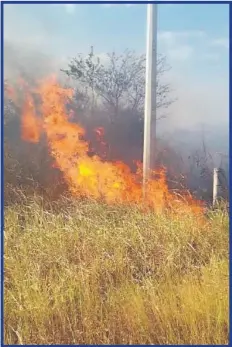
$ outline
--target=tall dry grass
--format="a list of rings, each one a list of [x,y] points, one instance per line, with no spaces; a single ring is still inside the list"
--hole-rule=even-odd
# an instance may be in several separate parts
[[[222,209],[208,214],[204,223],[192,215],[181,216],[168,214],[143,213],[136,207],[107,206],[101,203],[81,201],[77,202],[66,201],[59,205],[45,207],[42,200],[35,200],[30,202],[7,207],[5,211],[5,281],[4,304],[5,344],[227,344],[229,328],[228,324],[228,214]]]

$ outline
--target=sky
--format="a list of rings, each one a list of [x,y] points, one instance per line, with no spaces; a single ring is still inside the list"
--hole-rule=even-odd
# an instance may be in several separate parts
[[[228,127],[229,113],[229,6],[224,4],[180,4],[160,4],[158,8],[158,53],[164,54],[171,69],[166,76],[171,86],[173,95],[177,100],[168,111],[168,118],[162,123],[169,128],[180,127],[193,127],[200,124]],[[14,4],[4,5],[4,36],[5,44],[20,47],[24,53],[33,50],[50,56],[61,68],[65,68],[67,59],[73,57],[78,53],[88,54],[92,45],[96,53],[104,59],[105,53],[114,51],[120,53],[127,49],[133,50],[139,54],[145,53],[146,45],[146,4],[123,4],[119,5],[105,4],[70,4]]]

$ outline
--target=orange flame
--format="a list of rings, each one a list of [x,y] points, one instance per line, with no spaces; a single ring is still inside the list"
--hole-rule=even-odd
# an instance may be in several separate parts
[[[33,99],[31,95],[27,94],[24,102],[23,109],[21,127],[22,140],[29,141],[35,143],[39,142],[41,130],[41,125],[39,120],[36,116],[35,108]]]
[[[39,112],[42,116],[41,123],[36,116],[33,98],[26,93],[25,103],[22,112],[22,138],[27,141],[38,142],[42,130],[46,135],[50,152],[54,159],[57,167],[62,171],[65,179],[71,191],[74,196],[83,196],[98,199],[103,199],[108,203],[140,203],[144,202],[142,186],[141,187],[142,175],[141,165],[138,166],[137,174],[133,174],[128,166],[121,162],[104,162],[100,157],[96,155],[90,158],[88,155],[89,145],[83,138],[85,131],[77,124],[71,123],[69,115],[66,109],[66,103],[72,96],[74,92],[70,89],[65,89],[58,85],[55,79],[51,78],[46,80],[41,83],[36,91],[40,98]],[[146,205],[153,208],[157,212],[162,211],[167,208],[184,213],[191,210],[195,213],[202,213],[202,207],[200,203],[195,201],[190,195],[185,194],[185,198],[179,198],[168,190],[165,170],[162,169],[152,173],[153,178],[148,183],[146,201]],[[101,139],[104,134],[104,128],[99,128],[95,131]]]

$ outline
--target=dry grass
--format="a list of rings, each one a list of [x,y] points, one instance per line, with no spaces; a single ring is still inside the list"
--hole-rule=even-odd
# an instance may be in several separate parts
[[[229,328],[228,324],[228,215],[221,210],[209,213],[207,222],[203,223],[193,216],[156,215],[151,213],[142,213],[136,208],[109,207],[99,203],[90,202],[66,203],[49,210],[44,208],[42,200],[5,208],[5,344],[227,344]]]

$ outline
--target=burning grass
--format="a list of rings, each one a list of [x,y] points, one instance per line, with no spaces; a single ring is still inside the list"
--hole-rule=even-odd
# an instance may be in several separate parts
[[[85,131],[80,125],[72,122],[66,106],[73,91],[60,87],[54,79],[47,79],[38,85],[37,90],[29,91],[26,85],[22,84],[24,90],[21,120],[22,140],[36,144],[42,136],[46,138],[48,150],[69,189],[70,200],[53,203],[46,202],[36,196],[32,199],[22,197],[18,205],[15,201],[5,209],[5,344],[228,344],[228,214],[221,209],[206,215],[203,206],[186,191],[176,194],[169,190],[164,169],[156,170],[147,184],[147,196],[144,202],[141,184],[142,171],[139,163],[137,173],[133,173],[123,162],[107,162],[103,156],[89,155],[89,144],[85,139]],[[97,134],[105,149],[102,128]],[[14,102],[19,104],[15,95]]]
[[[134,174],[128,166],[122,162],[108,162],[104,160],[105,154],[105,149],[103,149],[102,158],[97,155],[89,156],[90,147],[88,142],[84,139],[85,131],[80,125],[71,121],[72,115],[67,110],[67,104],[73,94],[73,90],[62,88],[57,82],[55,78],[49,78],[39,83],[36,90],[28,90],[27,86],[23,84],[24,91],[23,100],[23,104],[21,108],[21,120],[22,140],[34,143],[39,142],[41,136],[45,135],[49,152],[54,161],[54,166],[58,168],[62,173],[72,195],[78,197],[86,197],[98,200],[103,200],[108,204],[141,204],[143,201],[142,176],[141,163],[137,163],[137,172]],[[159,168],[155,172],[151,172],[151,178],[147,183],[147,187],[146,206],[151,208],[157,212],[161,212],[168,206],[174,213],[181,210],[187,213],[194,211],[196,215],[202,214],[202,204],[194,199],[186,192],[182,192],[181,199],[177,195],[170,192],[166,181],[166,173],[164,168]],[[101,128],[96,130],[97,138],[105,147],[105,143],[103,137],[105,130]]]
[[[183,215],[145,213],[135,206],[110,205],[93,201],[64,201],[47,209],[41,199],[5,208],[5,293],[4,300],[5,322],[5,344],[228,344],[228,215],[221,210],[210,212],[204,224],[191,213]]]

